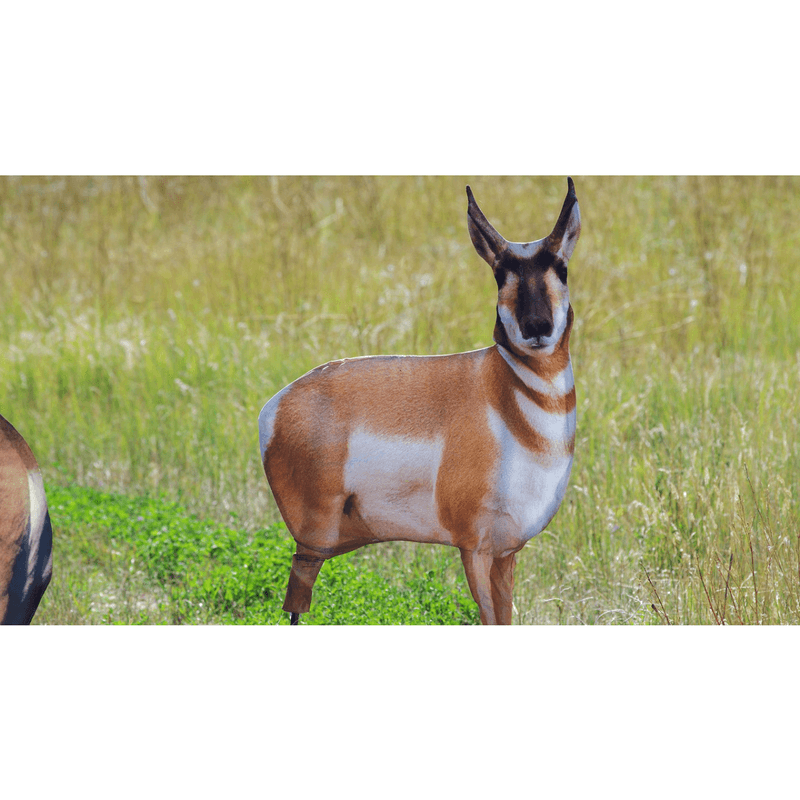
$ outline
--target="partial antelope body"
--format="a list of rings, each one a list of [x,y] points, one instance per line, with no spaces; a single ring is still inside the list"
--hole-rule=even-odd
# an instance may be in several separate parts
[[[319,366],[280,391],[263,408],[258,419],[263,467],[282,516],[297,543],[284,606],[294,625],[309,608],[313,585],[324,560],[371,543],[395,539],[458,546],[472,593],[484,624],[511,624],[515,554],[550,522],[564,496],[572,465],[575,431],[575,392],[568,346],[573,317],[567,285],[567,264],[580,234],[580,214],[572,180],[568,178],[568,192],[555,227],[549,237],[528,243],[507,242],[486,220],[468,187],[468,229],[476,250],[492,267],[499,291],[493,347],[470,352],[438,356],[375,356],[338,360]]]
[[[42,478],[37,462],[25,440],[6,419],[0,416],[0,624],[29,624],[50,581],[52,570],[52,532]]]

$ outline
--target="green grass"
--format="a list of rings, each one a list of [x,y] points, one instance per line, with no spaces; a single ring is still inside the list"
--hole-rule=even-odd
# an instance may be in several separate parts
[[[491,272],[474,252],[466,230],[464,184],[469,182],[489,219],[511,240],[529,240],[550,232],[567,188],[561,178],[43,178],[0,179],[0,410],[27,438],[42,465],[48,492],[74,485],[130,497],[163,497],[203,520],[246,533],[249,546],[280,519],[259,466],[256,419],[263,401],[305,370],[333,358],[364,353],[451,353],[491,344],[496,292]],[[576,460],[565,502],[548,529],[521,552],[514,594],[519,623],[795,623],[800,621],[798,491],[800,484],[800,180],[793,178],[619,178],[574,176],[584,227],[570,267],[570,286],[576,321],[571,345],[579,400]],[[101,595],[140,592],[152,621],[201,620],[176,613],[169,582],[122,566],[135,544],[117,537],[121,561],[98,538],[87,550],[55,516],[56,573],[39,615],[53,622],[96,621]],[[447,549],[399,543],[366,549],[349,561],[398,589],[447,563],[445,586],[454,586],[460,567]],[[64,566],[72,559],[96,575],[72,600]],[[314,604],[326,602],[320,585]]]
[[[42,625],[50,622],[148,624],[288,624],[288,615],[281,610],[295,545],[282,522],[251,532],[198,519],[174,503],[146,496],[129,497],[76,486],[53,486],[48,494],[52,521],[60,533],[57,550],[59,574],[34,621]],[[326,561],[316,585],[315,603],[302,622],[313,624],[475,624],[479,614],[461,573],[458,552],[441,549],[435,568],[408,570],[401,585],[393,585],[371,568],[365,551]]]

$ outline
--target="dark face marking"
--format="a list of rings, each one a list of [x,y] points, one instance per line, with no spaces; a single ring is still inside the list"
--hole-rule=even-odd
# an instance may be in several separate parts
[[[536,269],[530,269],[523,272],[518,285],[517,311],[516,315],[522,335],[527,339],[551,336],[553,328],[553,318],[552,307],[544,279],[544,272]]]
[[[506,269],[502,268],[498,268],[493,270],[493,274],[497,284],[498,291],[502,290],[502,289],[505,284],[508,273]]]
[[[554,299],[548,289],[546,277],[549,270],[565,269],[563,262],[547,249],[542,248],[530,258],[524,258],[505,252],[495,272],[499,291],[499,302],[503,303],[512,313],[516,320],[522,335],[525,339],[552,336],[554,326],[553,309]],[[495,337],[496,341],[506,347],[507,335],[502,325],[498,314],[496,334],[500,334],[502,341]],[[512,296],[511,290],[503,292],[509,273],[516,276],[516,290]]]
[[[552,267],[563,284],[567,283],[567,267],[563,260],[557,256],[550,249],[542,248],[531,260],[532,266],[544,268]]]

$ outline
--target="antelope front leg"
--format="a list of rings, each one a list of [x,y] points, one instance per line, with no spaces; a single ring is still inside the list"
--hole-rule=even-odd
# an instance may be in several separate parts
[[[507,625],[512,624],[513,608],[513,589],[516,554],[512,554],[503,558],[494,559],[490,574],[493,604],[498,624]]]
[[[461,550],[461,556],[471,593],[480,610],[481,623],[485,625],[492,625],[498,623],[495,612],[493,597],[491,575],[494,560],[491,555],[472,551]]]

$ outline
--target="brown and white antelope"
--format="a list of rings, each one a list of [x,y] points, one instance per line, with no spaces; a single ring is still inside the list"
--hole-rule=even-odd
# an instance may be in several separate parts
[[[470,588],[484,624],[510,624],[516,552],[548,525],[562,501],[571,471],[576,427],[576,398],[568,345],[573,319],[567,284],[567,265],[580,234],[580,214],[572,178],[555,228],[546,238],[526,243],[507,242],[486,219],[467,186],[469,234],[478,253],[492,267],[499,291],[493,346],[471,352],[433,356],[370,356],[328,362],[299,378],[269,400],[259,415],[260,446],[265,473],[281,514],[297,544],[283,607],[294,625],[309,610],[313,586],[324,560],[375,542],[402,540],[449,545],[459,548]]]
[[[0,624],[29,624],[50,581],[52,570],[52,531],[41,473],[32,451],[23,438],[7,420],[0,415]]]

